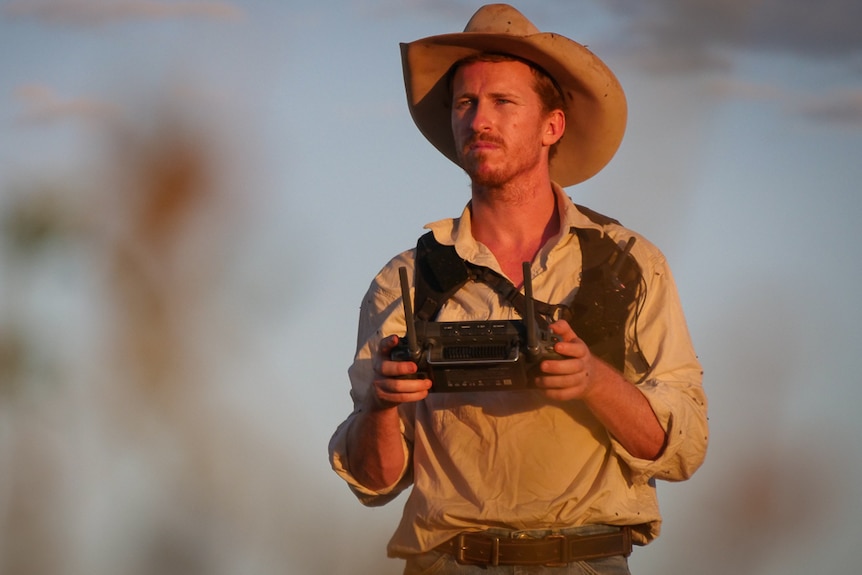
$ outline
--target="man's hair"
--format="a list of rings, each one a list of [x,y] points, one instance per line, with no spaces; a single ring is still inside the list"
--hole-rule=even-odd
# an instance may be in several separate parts
[[[504,53],[493,53],[485,52],[472,55],[458,61],[449,69],[447,76],[447,82],[451,101],[454,76],[459,67],[478,62],[489,62],[494,63],[512,61],[520,62],[528,66],[534,75],[534,89],[539,97],[542,104],[543,112],[547,114],[555,110],[565,111],[562,92],[556,82],[544,69],[532,62],[523,58]],[[549,158],[553,157],[556,152],[559,140],[550,148]]]

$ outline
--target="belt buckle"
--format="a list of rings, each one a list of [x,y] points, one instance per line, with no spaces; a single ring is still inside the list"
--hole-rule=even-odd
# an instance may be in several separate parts
[[[468,548],[466,544],[466,533],[460,533],[457,538],[457,552],[455,556],[456,562],[463,565],[485,565],[498,566],[500,557],[500,536],[495,536],[491,538],[491,547],[487,563],[482,561],[474,561],[466,557],[466,552]]]
[[[465,533],[460,533],[457,537],[457,548],[456,559],[457,563],[462,564],[469,564],[465,556],[465,552],[467,549],[465,542]]]
[[[543,565],[547,567],[564,567],[568,565],[568,551],[567,538],[564,534],[558,533],[551,534],[544,537],[545,540],[558,540],[560,544],[560,562],[554,562],[544,563]]]

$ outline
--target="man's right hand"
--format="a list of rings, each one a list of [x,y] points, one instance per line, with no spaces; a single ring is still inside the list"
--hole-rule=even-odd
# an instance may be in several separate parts
[[[367,396],[372,410],[381,410],[391,408],[403,403],[420,401],[427,396],[432,384],[431,379],[410,379],[401,377],[416,373],[418,369],[417,363],[410,361],[394,361],[390,359],[391,350],[398,345],[399,340],[398,336],[392,335],[382,340],[373,363],[375,377],[372,390]]]
[[[398,342],[398,336],[391,336],[382,340],[373,361],[374,378],[372,387],[366,395],[361,412],[351,427],[347,438],[349,467],[358,482],[370,489],[378,490],[393,486],[405,469],[405,453],[400,423],[400,415],[397,408],[400,404],[419,401],[427,396],[432,383],[429,379],[400,379],[399,377],[416,373],[418,367],[414,362],[390,360],[390,353]]]

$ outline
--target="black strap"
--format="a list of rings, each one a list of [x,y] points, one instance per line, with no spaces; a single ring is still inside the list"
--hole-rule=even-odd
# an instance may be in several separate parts
[[[470,276],[466,263],[457,253],[454,246],[444,246],[435,239],[432,232],[427,232],[417,241],[416,256],[416,269],[414,283],[415,288],[414,299],[414,313],[417,318],[424,321],[430,321],[434,319],[444,303],[467,282]]]
[[[608,237],[594,230],[578,229],[577,233],[580,241],[583,261],[579,289],[569,307],[571,316],[566,318],[580,338],[587,342],[591,351],[621,371],[625,364],[626,353],[625,336],[629,318],[636,318],[640,301],[642,300],[644,283],[640,267],[634,258]]]

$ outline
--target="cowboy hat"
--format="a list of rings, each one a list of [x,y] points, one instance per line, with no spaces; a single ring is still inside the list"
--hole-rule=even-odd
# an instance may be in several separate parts
[[[410,113],[422,134],[443,154],[458,165],[458,160],[451,124],[451,104],[447,76],[453,65],[464,58],[481,53],[507,54],[532,62],[547,73],[560,87],[565,102],[564,111],[567,122],[566,132],[550,162],[550,177],[563,187],[579,183],[598,173],[610,160],[620,145],[626,125],[627,108],[624,93],[617,79],[604,63],[584,46],[557,34],[540,32],[529,20],[513,7],[505,4],[489,4],[480,8],[469,21],[463,33],[443,34],[401,44],[402,63]]]

